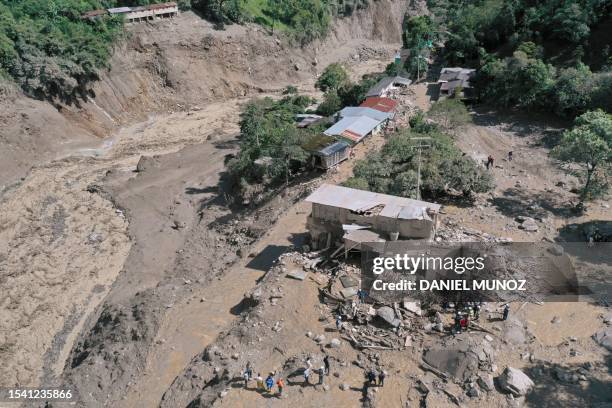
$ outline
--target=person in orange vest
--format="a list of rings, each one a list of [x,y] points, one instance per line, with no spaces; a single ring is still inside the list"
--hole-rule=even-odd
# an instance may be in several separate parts
[[[277,384],[279,392],[278,390],[279,397],[280,396],[282,396],[284,387],[284,381],[282,377],[280,378],[279,378],[276,384]]]

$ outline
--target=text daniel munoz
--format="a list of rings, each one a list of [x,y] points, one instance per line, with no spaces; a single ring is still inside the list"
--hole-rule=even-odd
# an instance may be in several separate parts
[[[394,282],[386,282],[380,279],[375,279],[370,289],[378,291],[390,290],[395,291],[470,291],[474,290],[499,291],[526,291],[526,279],[483,279],[479,280],[451,279],[428,280],[424,279],[417,281],[406,279]],[[468,272],[479,272],[485,268],[485,257],[430,257],[423,255],[417,257],[397,254],[393,257],[374,257],[372,272],[377,276],[388,270],[393,270],[413,275],[420,270],[436,270],[454,271],[458,276]]]

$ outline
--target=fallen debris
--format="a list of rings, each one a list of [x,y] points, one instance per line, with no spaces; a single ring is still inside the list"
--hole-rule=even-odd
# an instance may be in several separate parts
[[[534,382],[524,373],[520,370],[515,368],[507,367],[502,374],[498,379],[500,387],[504,390],[511,393],[515,396],[522,396],[527,394],[531,389],[534,385]]]

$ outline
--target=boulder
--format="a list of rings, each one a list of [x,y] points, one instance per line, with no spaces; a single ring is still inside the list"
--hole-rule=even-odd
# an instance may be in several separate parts
[[[490,374],[481,374],[478,378],[477,382],[481,389],[488,392],[492,391],[495,389],[494,384],[494,379],[492,375]]]
[[[593,339],[600,345],[610,351],[612,351],[612,327],[608,327],[603,329],[602,329],[597,332],[593,335]]]
[[[468,389],[467,394],[468,396],[472,398],[477,398],[481,396],[481,392],[478,388],[477,386],[472,386]]]
[[[151,168],[154,168],[159,166],[159,161],[157,157],[155,156],[141,156],[137,164],[136,168],[136,172],[143,172]]]
[[[330,347],[333,348],[339,348],[341,345],[341,341],[339,339],[335,338],[333,338],[330,342]]]
[[[392,307],[386,306],[384,306],[376,310],[376,315],[379,317],[391,326],[394,327],[398,327],[400,324],[400,320],[396,318],[395,312]]]
[[[526,395],[534,385],[534,383],[525,373],[518,369],[510,367],[507,367],[498,379],[500,387],[504,390],[516,396]]]
[[[403,303],[403,308],[407,310],[412,313],[416,314],[417,316],[421,316],[422,314],[422,310],[419,302],[415,302],[405,301]]]

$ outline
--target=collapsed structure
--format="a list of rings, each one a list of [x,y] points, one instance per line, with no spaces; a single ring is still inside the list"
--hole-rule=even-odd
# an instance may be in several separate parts
[[[361,249],[361,243],[403,239],[422,239],[429,240],[434,237],[438,223],[438,216],[441,206],[434,203],[327,184],[323,184],[305,200],[312,204],[312,211],[307,220],[307,227],[311,235],[313,247],[318,248],[330,247],[332,240],[343,239],[345,250]]]
[[[376,84],[371,88],[367,91],[366,97],[385,97],[389,95],[391,91],[398,88],[405,87],[409,86],[412,82],[412,81],[406,78],[399,76],[393,77],[387,77],[383,78]]]

